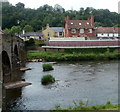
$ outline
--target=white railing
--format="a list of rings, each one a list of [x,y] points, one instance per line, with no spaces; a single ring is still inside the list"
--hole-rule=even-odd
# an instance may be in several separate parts
[[[58,38],[54,37],[50,37],[50,40],[85,40],[85,37],[56,37]]]

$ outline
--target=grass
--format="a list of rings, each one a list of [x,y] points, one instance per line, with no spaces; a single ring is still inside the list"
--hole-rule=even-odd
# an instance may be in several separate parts
[[[46,74],[48,75],[44,75],[41,79],[41,83],[44,85],[51,84],[49,83],[54,83],[55,82],[55,78],[50,74]]]
[[[56,112],[70,112],[70,111],[74,112],[79,111],[83,112],[84,111],[85,112],[89,110],[89,112],[92,111],[93,112],[95,109],[95,112],[102,110],[102,111],[109,110],[113,110],[118,111],[118,105],[114,105],[109,102],[111,101],[106,101],[108,102],[104,105],[97,105],[89,106],[89,102],[87,101],[85,105],[81,100],[79,103],[79,105],[77,102],[73,101],[74,107],[69,105],[70,106],[66,109],[61,109],[61,108],[60,104],[56,105],[55,106],[55,110],[51,111],[51,112],[55,111]]]
[[[52,66],[52,64],[43,64],[42,68],[43,66],[43,71],[49,71],[54,69]]]
[[[99,53],[91,53],[93,52],[89,53],[79,53],[79,52],[77,53],[73,52],[75,53],[70,53],[62,52],[64,53],[60,52],[51,52],[35,51],[28,51],[27,54],[27,58],[30,59],[39,59],[39,58],[44,60],[47,61],[87,61],[102,60],[115,60],[120,59],[120,53],[111,52]]]

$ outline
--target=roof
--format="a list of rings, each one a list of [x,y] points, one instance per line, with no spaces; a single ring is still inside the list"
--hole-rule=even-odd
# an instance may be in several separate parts
[[[96,29],[97,33],[116,33],[120,32],[120,27],[97,27],[97,31]]]
[[[69,20],[67,24],[68,26],[68,28],[74,28],[78,29],[83,28],[94,28],[94,27],[89,20]]]
[[[31,36],[43,36],[43,33],[41,32],[26,32],[25,34],[21,34],[22,37]]]
[[[63,32],[64,31],[64,27],[49,27],[55,32]]]

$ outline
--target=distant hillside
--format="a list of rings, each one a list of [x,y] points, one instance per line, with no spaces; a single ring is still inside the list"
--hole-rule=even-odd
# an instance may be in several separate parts
[[[120,21],[120,14],[119,14],[115,12],[111,12],[107,9],[95,9],[91,7],[87,7],[86,9],[82,8],[81,7],[79,11],[73,10],[69,10],[65,11],[65,10],[62,6],[58,5],[57,5],[54,7],[50,6],[46,4],[47,5],[42,6],[37,9],[24,8],[25,4],[21,3],[19,3],[14,6],[12,5],[8,2],[3,2],[2,5],[2,20],[3,24],[2,29],[9,28],[10,28],[13,26],[15,26],[20,25],[22,30],[25,26],[25,25],[29,25],[33,27],[34,31],[42,30],[42,26],[43,28],[47,25],[45,24],[50,24],[50,26],[64,26],[65,20],[64,22],[64,18],[68,15],[70,18],[71,19],[86,19],[90,16],[93,15],[95,18],[95,26],[105,26],[109,27],[116,26],[120,26],[120,23],[117,22]],[[17,22],[19,19],[19,25]]]

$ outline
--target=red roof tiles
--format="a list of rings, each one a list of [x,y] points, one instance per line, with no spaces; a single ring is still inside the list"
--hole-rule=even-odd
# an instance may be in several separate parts
[[[97,27],[97,33],[116,33],[120,32],[120,27]]]
[[[83,28],[94,28],[94,18],[93,17],[89,18],[87,19],[89,20],[69,20],[69,17],[67,17],[65,18],[68,29],[74,28],[78,29]]]

